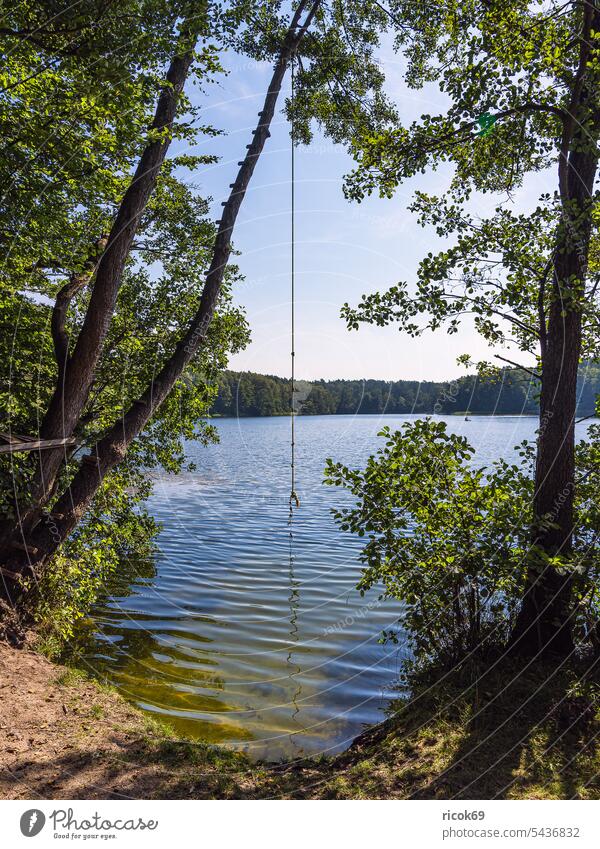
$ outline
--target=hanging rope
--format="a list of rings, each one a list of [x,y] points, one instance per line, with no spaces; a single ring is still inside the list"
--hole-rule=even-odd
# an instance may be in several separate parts
[[[295,64],[294,57],[292,57],[291,66],[291,98],[292,108],[291,131],[291,270],[291,399],[291,464],[291,488],[289,500],[290,524],[293,516],[293,508],[301,506],[296,490],[295,472],[296,468],[295,461],[295,119],[294,115],[295,73]]]

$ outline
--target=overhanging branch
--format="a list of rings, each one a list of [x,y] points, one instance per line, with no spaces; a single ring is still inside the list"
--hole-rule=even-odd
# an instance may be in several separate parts
[[[511,360],[499,355],[494,355],[496,359],[498,359],[511,365],[518,369],[527,373],[534,377],[536,379],[541,381],[541,376],[539,373],[532,370]]]

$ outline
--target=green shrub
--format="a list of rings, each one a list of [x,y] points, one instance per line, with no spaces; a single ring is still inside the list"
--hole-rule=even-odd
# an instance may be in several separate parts
[[[86,616],[99,597],[115,591],[127,593],[130,582],[136,577],[131,571],[140,569],[142,563],[151,563],[155,547],[154,539],[159,529],[158,524],[143,510],[143,502],[151,491],[151,483],[122,469],[106,479],[85,519],[54,557],[46,564],[37,583],[29,582],[26,588],[27,608],[35,625],[39,649],[49,656],[57,657],[63,654],[69,642],[73,639],[77,623]]]
[[[384,587],[381,597],[403,601],[406,610],[402,621],[414,652],[413,670],[433,664],[453,664],[466,656],[504,645],[525,588],[526,567],[533,564],[540,573],[549,564],[571,577],[573,631],[580,647],[600,651],[600,498],[600,425],[590,426],[587,439],[578,443],[576,456],[575,519],[572,552],[550,557],[532,542],[536,536],[532,513],[534,446],[524,442],[518,449],[518,462],[513,465],[499,459],[487,469],[474,465],[474,450],[464,437],[448,433],[445,423],[426,419],[407,424],[395,433],[384,427],[380,434],[386,444],[368,459],[364,470],[355,470],[329,460],[326,469],[326,483],[346,489],[353,498],[352,506],[338,508],[332,513],[342,529],[368,539],[360,554],[364,567],[358,588],[363,594],[377,585]],[[550,512],[536,524],[552,524],[554,517]]]
[[[349,490],[355,504],[332,511],[341,528],[367,539],[360,556],[365,565],[358,588],[363,594],[378,584],[383,586],[382,598],[394,598],[406,604],[403,622],[418,661],[457,661],[460,657],[506,639],[513,601],[520,596],[524,580],[532,487],[530,474],[531,454],[524,446],[519,466],[499,461],[486,471],[473,465],[474,450],[465,438],[448,433],[445,424],[427,419],[405,424],[400,431],[392,433],[386,426],[380,433],[386,444],[368,459],[364,470],[353,470],[329,459],[326,470],[326,483]]]

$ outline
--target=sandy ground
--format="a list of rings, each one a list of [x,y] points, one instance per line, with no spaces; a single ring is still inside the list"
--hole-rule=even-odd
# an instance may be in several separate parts
[[[124,772],[114,768],[120,754],[130,753],[136,742],[130,727],[136,725],[137,713],[125,703],[102,692],[92,683],[78,682],[75,686],[61,685],[60,670],[44,658],[31,652],[12,649],[0,643],[0,797],[7,799],[23,798],[114,797],[138,795],[146,784],[156,779],[152,766],[139,764],[137,770]]]

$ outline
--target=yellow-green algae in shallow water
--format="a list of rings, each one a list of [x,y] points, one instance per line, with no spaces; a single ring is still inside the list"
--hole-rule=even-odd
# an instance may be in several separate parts
[[[230,744],[243,749],[256,758],[274,760],[329,748],[332,734],[345,740],[346,717],[330,716],[323,696],[340,684],[325,678],[327,666],[322,664],[322,648],[279,646],[276,639],[265,636],[265,647],[260,656],[260,666],[246,658],[220,654],[213,646],[211,655],[201,641],[188,635],[164,633],[135,640],[136,657],[127,651],[114,667],[96,658],[96,671],[109,674],[111,683],[123,696],[154,717],[165,720],[178,734],[216,744]],[[298,664],[294,659],[294,651],[302,654],[305,662]],[[316,719],[310,726],[305,724],[305,716]],[[167,645],[171,637],[181,642]],[[140,653],[145,641],[146,651]],[[303,679],[297,676],[304,670]],[[314,653],[315,663],[310,660]]]

